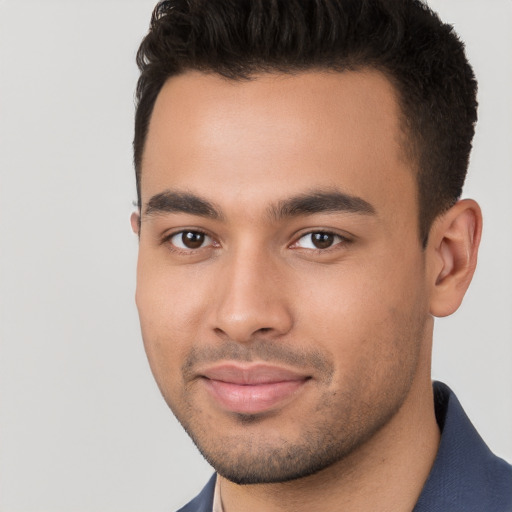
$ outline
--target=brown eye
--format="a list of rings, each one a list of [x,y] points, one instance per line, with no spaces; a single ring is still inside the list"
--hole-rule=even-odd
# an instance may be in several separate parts
[[[170,238],[170,242],[176,247],[180,249],[186,249],[191,250],[198,249],[204,246],[205,244],[208,245],[212,243],[211,237],[210,237],[204,233],[197,231],[182,231],[175,234]]]
[[[311,232],[304,235],[293,245],[298,248],[307,249],[315,249],[317,250],[328,249],[335,245],[339,244],[346,241],[346,239],[339,235],[333,233],[327,232],[317,231],[319,232]]]
[[[334,235],[330,233],[325,233],[322,232],[318,233],[313,233],[311,236],[311,240],[314,246],[319,249],[325,249],[333,245],[334,241]]]

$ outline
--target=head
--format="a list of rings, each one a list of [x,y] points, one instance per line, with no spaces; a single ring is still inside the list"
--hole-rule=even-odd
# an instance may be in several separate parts
[[[166,401],[207,459],[222,475],[241,483],[285,481],[315,473],[352,455],[406,411],[412,412],[430,387],[430,355],[433,315],[448,315],[458,307],[474,271],[481,224],[478,206],[470,201],[458,202],[467,166],[476,116],[476,85],[461,43],[450,28],[418,1],[328,1],[244,2],[191,0],[163,2],[155,8],[150,31],[138,51],[139,77],[134,147],[139,211],[131,220],[140,237],[137,300],[145,346],[153,373]]]
[[[433,220],[453,205],[460,196],[466,175],[477,113],[476,80],[464,53],[464,47],[449,24],[445,24],[420,0],[381,0],[374,2],[366,0],[338,0],[251,2],[210,2],[198,1],[164,1],[159,3],[153,12],[150,31],[139,48],[137,60],[141,73],[138,84],[134,144],[134,159],[139,203],[143,151],[153,108],[158,94],[167,80],[188,70],[197,70],[222,76],[234,81],[252,80],[258,73],[280,73],[293,74],[306,70],[343,71],[369,68],[381,71],[392,83],[399,103],[404,153],[409,157],[417,180],[419,203],[418,219],[420,240],[425,246]]]

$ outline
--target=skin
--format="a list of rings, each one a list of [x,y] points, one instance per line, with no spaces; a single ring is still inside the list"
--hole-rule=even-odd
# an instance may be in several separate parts
[[[405,159],[399,109],[393,87],[381,73],[370,70],[340,73],[307,72],[295,75],[264,74],[248,82],[230,81],[192,71],[168,80],[159,95],[153,112],[142,163],[141,214],[132,215],[132,227],[140,235],[137,300],[144,343],[153,374],[167,403],[218,473],[224,511],[345,510],[411,511],[434,461],[440,436],[434,415],[430,370],[433,315],[446,316],[458,308],[474,270],[481,227],[481,212],[474,201],[461,201],[435,221],[426,250],[421,247],[418,231],[418,206],[414,163]],[[297,390],[265,411],[245,414],[228,410],[213,397],[201,372],[209,365],[233,362],[239,364],[270,363],[308,378]],[[311,194],[343,194],[358,204],[307,213],[283,208],[283,204]],[[311,233],[323,232],[325,247],[316,248]],[[199,244],[194,249],[182,244],[185,231]],[[192,195],[210,207],[202,210],[188,196]]]

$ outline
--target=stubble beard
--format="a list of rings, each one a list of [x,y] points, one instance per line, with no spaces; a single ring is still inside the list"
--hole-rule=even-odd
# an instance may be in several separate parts
[[[394,417],[404,402],[412,385],[416,365],[399,359],[396,366],[388,376],[389,381],[383,385],[381,395],[361,399],[361,380],[346,386],[340,391],[326,391],[320,395],[316,408],[306,417],[293,436],[278,435],[275,428],[269,432],[265,424],[273,414],[231,414],[230,419],[234,424],[233,429],[227,429],[208,421],[200,410],[185,400],[180,408],[170,407],[203,456],[223,477],[237,484],[263,484],[288,482],[312,475],[338,463],[354,453]]]
[[[224,435],[218,439],[212,438],[213,430],[209,433],[200,428],[190,428],[191,423],[182,421],[178,418],[198,449],[211,466],[223,477],[237,484],[258,484],[283,483],[311,476],[342,461],[352,454],[385,425],[389,422],[399,409],[403,400],[398,400],[394,407],[383,409],[378,417],[373,410],[371,423],[366,422],[368,418],[339,418],[340,423],[346,426],[342,429],[332,429],[332,422],[319,421],[304,428],[302,434],[292,441],[283,437],[270,442],[267,436],[263,433],[259,435]],[[236,415],[239,426],[255,426],[259,423],[263,424],[266,420],[255,415]],[[319,411],[317,416],[322,419],[325,415]]]
[[[221,476],[237,484],[264,484],[288,482],[315,474],[346,459],[353,454],[394,418],[406,400],[416,378],[422,354],[422,340],[425,334],[425,323],[420,308],[407,313],[398,311],[392,320],[402,327],[389,334],[395,339],[371,345],[365,356],[359,359],[357,368],[351,368],[351,373],[340,382],[333,382],[336,377],[334,363],[323,354],[316,352],[302,353],[281,345],[255,341],[249,348],[232,342],[212,351],[202,348],[188,358],[182,368],[185,384],[178,395],[164,397],[175,415],[204,457]],[[285,410],[252,415],[232,413],[223,419],[212,417],[194,401],[194,382],[187,383],[187,372],[192,369],[196,360],[221,359],[251,361],[255,359],[286,363],[299,368],[314,367],[318,376],[316,405],[303,411],[300,421],[291,422]],[[282,433],[278,425],[281,414],[284,428]]]

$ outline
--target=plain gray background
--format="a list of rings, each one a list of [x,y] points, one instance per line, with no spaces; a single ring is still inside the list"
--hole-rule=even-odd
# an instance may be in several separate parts
[[[211,472],[164,404],[154,383],[143,351],[133,298],[137,242],[128,225],[135,193],[131,149],[134,90],[137,74],[133,56],[148,24],[154,0],[32,0],[0,2],[0,338],[0,510],[7,512],[61,512],[170,511],[187,501],[202,487]],[[480,117],[465,195],[476,198],[484,208],[485,228],[479,268],[462,309],[451,318],[437,321],[433,374],[454,388],[469,415],[492,449],[512,462],[512,97],[512,2],[508,0],[431,0],[430,4],[461,34],[480,82]]]

